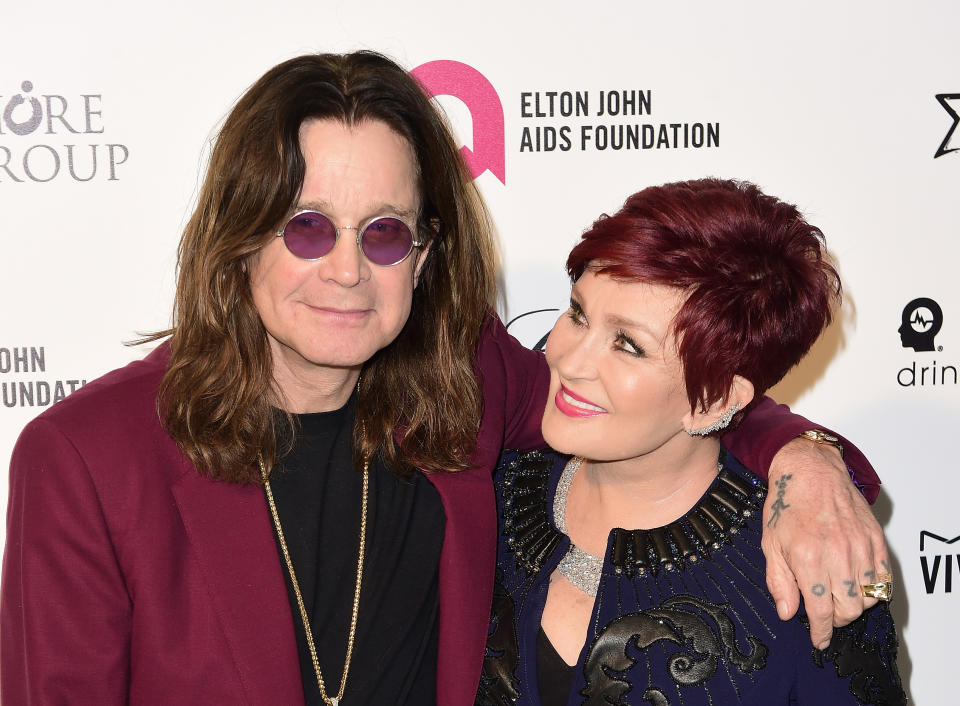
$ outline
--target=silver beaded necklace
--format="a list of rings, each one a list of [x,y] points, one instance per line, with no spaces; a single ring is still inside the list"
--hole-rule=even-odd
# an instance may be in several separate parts
[[[556,568],[570,583],[591,596],[596,596],[602,573],[603,559],[582,550],[571,541],[569,549]],[[569,537],[569,533],[565,521],[565,512],[566,500],[573,477],[584,461],[581,457],[571,457],[564,469],[558,483],[553,505],[553,515],[555,524],[558,530]]]
[[[603,558],[587,553],[575,545],[571,539],[569,549],[559,562],[557,569],[570,583],[591,596],[596,597],[602,575]],[[583,457],[571,457],[564,469],[559,480],[553,504],[553,517],[557,529],[569,538],[569,532],[565,522],[565,513],[566,501],[573,477],[584,461]],[[722,454],[717,464],[717,473],[722,472]],[[752,512],[745,509],[742,516],[748,517]],[[732,528],[731,533],[736,532],[736,528]],[[690,560],[697,559],[695,554]]]

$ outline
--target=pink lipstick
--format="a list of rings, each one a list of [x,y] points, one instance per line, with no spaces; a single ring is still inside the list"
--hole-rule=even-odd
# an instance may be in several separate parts
[[[592,417],[607,413],[605,409],[574,393],[561,384],[560,388],[555,396],[554,401],[558,410],[564,414],[571,417],[584,418]]]

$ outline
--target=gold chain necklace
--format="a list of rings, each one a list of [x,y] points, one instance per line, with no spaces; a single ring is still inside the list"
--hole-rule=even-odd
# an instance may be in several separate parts
[[[321,697],[328,706],[339,706],[345,690],[355,638],[365,552],[365,541],[369,476],[369,462],[364,460],[359,553],[351,619],[344,666],[338,694],[334,697],[328,697],[320,666],[310,624],[292,562],[285,540],[280,522],[266,468],[262,458],[257,457],[274,525],[295,594]]]

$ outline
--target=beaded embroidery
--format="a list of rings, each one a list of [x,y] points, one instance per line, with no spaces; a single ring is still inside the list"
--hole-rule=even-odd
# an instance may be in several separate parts
[[[751,596],[767,596],[761,580],[747,575],[762,568],[737,551],[733,538],[744,528],[753,543],[766,486],[763,482],[724,467],[696,506],[680,520],[652,530],[613,530],[608,545],[609,579],[618,583],[602,590],[608,599],[629,588],[628,576],[636,587],[654,580],[671,594],[673,585],[696,588],[701,572],[659,574],[687,569],[707,559],[716,559],[700,568],[721,567],[704,582],[721,593],[710,598],[683,591],[644,607],[625,610],[595,629],[593,640],[589,638],[583,663],[583,704],[640,703],[662,706],[706,699],[705,703],[753,703],[757,693],[750,689],[758,672],[769,669],[770,649],[778,643],[760,639],[763,628],[773,638],[774,633],[751,603]],[[550,521],[549,478],[557,457],[535,452],[522,454],[501,466],[501,539],[510,549],[502,558],[515,566],[514,576],[506,563],[498,572],[490,634],[477,704],[503,706],[530,698],[522,692],[531,689],[520,666],[516,628],[534,579],[566,537]],[[860,705],[905,703],[896,667],[896,640],[887,606],[882,605],[837,633],[829,649],[809,653],[817,666],[834,670]],[[651,659],[666,655],[666,670],[651,671]],[[741,571],[723,548],[725,544],[746,564]],[[746,622],[737,611],[748,612]],[[534,602],[526,610],[538,610]]]
[[[614,529],[609,558],[615,572],[631,577],[649,572],[655,576],[661,569],[683,569],[685,565],[707,558],[742,527],[753,514],[760,511],[766,487],[760,479],[747,480],[722,467],[725,454],[721,454],[718,476],[695,506],[681,518],[663,527],[637,530]],[[504,532],[520,566],[528,572],[535,574],[565,536],[550,523],[547,508],[548,477],[552,462],[539,451],[519,456],[505,471]],[[571,546],[571,552],[563,559],[573,566],[573,576],[583,576],[586,587],[574,584],[594,596],[603,564],[602,559],[587,555]],[[558,526],[563,529],[562,515],[556,515],[556,503],[566,497],[560,478],[554,508]],[[576,552],[590,558],[584,561]],[[568,463],[564,476],[572,468]],[[598,560],[601,568],[593,568]],[[579,464],[569,474],[570,479]]]

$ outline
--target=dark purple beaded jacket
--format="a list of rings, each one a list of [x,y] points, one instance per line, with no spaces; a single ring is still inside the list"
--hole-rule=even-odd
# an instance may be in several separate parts
[[[781,622],[765,585],[765,562],[760,545],[765,485],[724,450],[719,475],[695,506],[678,520],[656,530],[611,530],[587,638],[576,664],[566,704],[670,706],[904,704],[905,699],[896,667],[897,638],[887,603],[880,603],[847,627],[836,629],[830,646],[823,652],[812,648],[803,608],[793,620]],[[570,540],[555,527],[552,509],[557,484],[568,457],[542,452],[512,453],[502,456],[496,478],[499,535],[497,581],[489,636],[477,705],[541,705],[537,669],[537,638],[551,574],[570,546]]]

